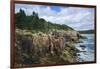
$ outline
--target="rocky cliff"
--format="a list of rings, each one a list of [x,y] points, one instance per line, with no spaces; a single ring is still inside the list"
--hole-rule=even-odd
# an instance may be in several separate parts
[[[33,33],[27,30],[16,29],[15,32],[15,38],[16,44],[15,42],[16,54],[16,64],[23,64],[21,65],[26,64],[60,64],[58,63],[65,64],[78,62],[76,58],[77,58],[77,53],[79,50],[75,48],[75,45],[74,45],[80,38],[80,34],[78,32],[74,31],[69,31],[59,30],[53,31],[46,33],[41,32],[35,33]]]

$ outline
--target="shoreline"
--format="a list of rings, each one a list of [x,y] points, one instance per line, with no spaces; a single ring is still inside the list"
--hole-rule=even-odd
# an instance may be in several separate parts
[[[34,64],[38,63],[39,64],[48,64],[63,63],[68,64],[66,63],[71,63],[80,62],[78,59],[77,61],[78,57],[77,53],[78,53],[81,51],[74,45],[77,44],[77,40],[78,42],[80,38],[80,34],[78,32],[74,31],[67,31],[59,30],[55,32],[55,30],[53,33],[53,31],[49,33],[37,32],[39,33],[33,33],[27,30],[24,30],[16,29],[16,43],[17,41],[16,46],[16,50],[17,48],[20,52],[21,50],[23,51],[19,54],[21,54],[20,58],[18,53],[16,56],[18,57],[15,59],[19,61],[15,61],[17,62],[20,61],[23,63],[23,62],[26,63],[26,62],[26,57],[28,61],[29,58],[33,61],[30,63]],[[25,44],[20,46],[20,43],[21,45],[23,41],[24,43]],[[21,59],[19,60],[18,58],[19,58]],[[21,60],[23,59],[24,61]],[[19,42],[19,46],[18,44]],[[18,52],[17,50],[16,52]],[[25,58],[23,58],[24,56]],[[30,50],[27,50],[28,49]]]
[[[76,48],[80,50],[80,53],[78,53],[79,55],[78,58],[80,58],[83,59],[83,61],[94,61],[94,58],[92,58],[94,56],[93,50],[89,51],[90,50],[88,46],[88,44],[91,44],[91,43],[88,42],[90,38],[91,39],[90,37],[88,37],[89,36],[93,35],[93,34],[82,34],[82,36],[84,36],[88,38],[84,40],[84,39],[81,39],[82,43],[78,43],[78,44],[76,44]],[[86,48],[82,49],[82,47],[79,46],[82,45]],[[81,60],[78,61],[83,62]],[[95,43],[92,43],[92,45]],[[89,35],[87,36],[87,35]]]

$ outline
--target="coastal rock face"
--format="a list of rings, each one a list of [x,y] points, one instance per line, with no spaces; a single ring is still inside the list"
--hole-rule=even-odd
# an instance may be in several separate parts
[[[59,36],[64,36],[65,39],[69,41],[78,41],[81,36],[79,32],[72,30],[65,31],[63,30],[58,30],[57,32],[61,35]]]
[[[62,31],[64,30],[58,31],[53,31],[47,34],[48,33],[37,32],[39,33],[32,33],[27,30],[24,30],[16,29],[15,33],[17,34],[15,34],[16,38],[15,37],[16,43],[15,42],[16,51],[16,58],[17,56],[16,60],[17,64],[35,64],[33,63],[37,64],[35,63],[42,64],[46,64],[46,63],[50,64],[55,63],[53,64],[57,63],[60,64],[58,63],[63,63],[67,64],[68,63],[72,63],[76,62],[76,52],[78,51],[74,46],[74,42],[78,40],[79,38],[79,33],[75,31]]]

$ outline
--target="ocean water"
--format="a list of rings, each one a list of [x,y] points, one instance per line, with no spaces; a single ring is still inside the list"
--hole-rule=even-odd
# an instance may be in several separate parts
[[[87,37],[87,39],[81,39],[79,40],[83,42],[79,43],[77,43],[76,46],[76,48],[80,50],[81,51],[77,53],[78,55],[78,59],[76,59],[80,62],[87,61],[94,61],[94,46],[95,48],[94,41],[94,34],[83,34],[81,35]]]

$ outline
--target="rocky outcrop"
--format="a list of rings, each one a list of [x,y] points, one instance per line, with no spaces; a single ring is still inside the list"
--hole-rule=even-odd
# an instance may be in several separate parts
[[[36,64],[36,63],[40,64],[44,64],[48,63],[49,64],[64,63],[68,64],[69,63],[73,63],[77,61],[76,58],[77,57],[76,52],[78,52],[78,49],[75,48],[74,43],[79,40],[80,34],[78,32],[74,31],[67,31],[61,30],[53,31],[47,34],[48,33],[37,32],[39,33],[31,33],[30,31],[26,30],[24,30],[16,29],[15,33],[17,34],[15,34],[16,38],[15,36],[16,41],[15,45],[16,49],[16,60],[17,64]]]

